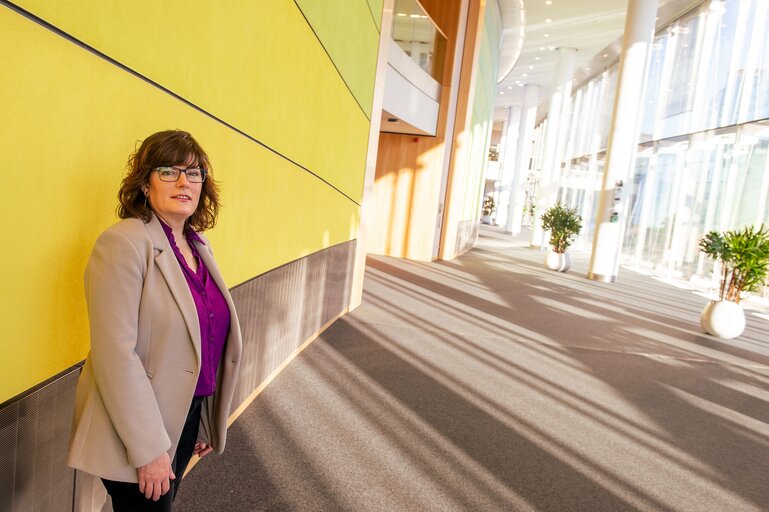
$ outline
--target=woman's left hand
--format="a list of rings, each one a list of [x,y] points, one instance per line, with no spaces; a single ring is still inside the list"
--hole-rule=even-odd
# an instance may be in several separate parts
[[[196,442],[193,452],[193,455],[196,455],[202,458],[203,457],[212,451],[212,447],[206,443],[200,442]]]

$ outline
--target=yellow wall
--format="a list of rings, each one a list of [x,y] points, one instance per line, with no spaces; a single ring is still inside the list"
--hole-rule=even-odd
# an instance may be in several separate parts
[[[356,237],[369,121],[294,2],[238,2],[223,8],[219,2],[143,2],[18,2],[21,6],[260,141],[267,148],[146,81],[6,7],[0,5],[0,60],[4,69],[0,83],[0,172],[5,200],[1,203],[4,275],[0,297],[0,346],[7,369],[0,373],[0,403],[84,359],[88,348],[87,321],[82,288],[82,272],[95,237],[115,220],[116,195],[127,157],[139,139],[161,129],[179,128],[191,131],[211,156],[215,178],[221,183],[223,206],[218,227],[209,233],[217,259],[230,287],[297,258]],[[367,8],[364,12],[370,30],[378,30]],[[324,183],[299,164],[330,182]]]

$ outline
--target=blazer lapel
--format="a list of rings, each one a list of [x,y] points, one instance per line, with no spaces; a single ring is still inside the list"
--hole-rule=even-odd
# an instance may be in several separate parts
[[[153,215],[152,220],[146,225],[156,251],[155,262],[162,274],[179,308],[188,329],[197,356],[199,366],[201,361],[201,344],[200,325],[195,304],[184,274],[157,217]]]

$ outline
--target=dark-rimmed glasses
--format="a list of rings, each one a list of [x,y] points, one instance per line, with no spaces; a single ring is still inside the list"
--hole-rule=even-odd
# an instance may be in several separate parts
[[[174,166],[160,166],[153,169],[153,171],[156,171],[160,180],[166,182],[175,182],[179,180],[181,173],[185,174],[187,180],[191,183],[202,183],[205,181],[207,174],[207,169],[198,167],[181,168]]]

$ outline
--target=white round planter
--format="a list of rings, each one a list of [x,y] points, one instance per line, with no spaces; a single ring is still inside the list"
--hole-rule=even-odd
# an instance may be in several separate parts
[[[557,253],[552,250],[549,250],[545,257],[544,263],[546,268],[557,271],[564,272],[568,270],[571,266],[571,261],[570,257],[568,253]]]
[[[712,301],[706,305],[701,315],[700,320],[701,326],[706,333],[725,339],[731,339],[741,335],[745,328],[746,324],[746,320],[744,312],[742,308],[739,304],[729,301]]]

